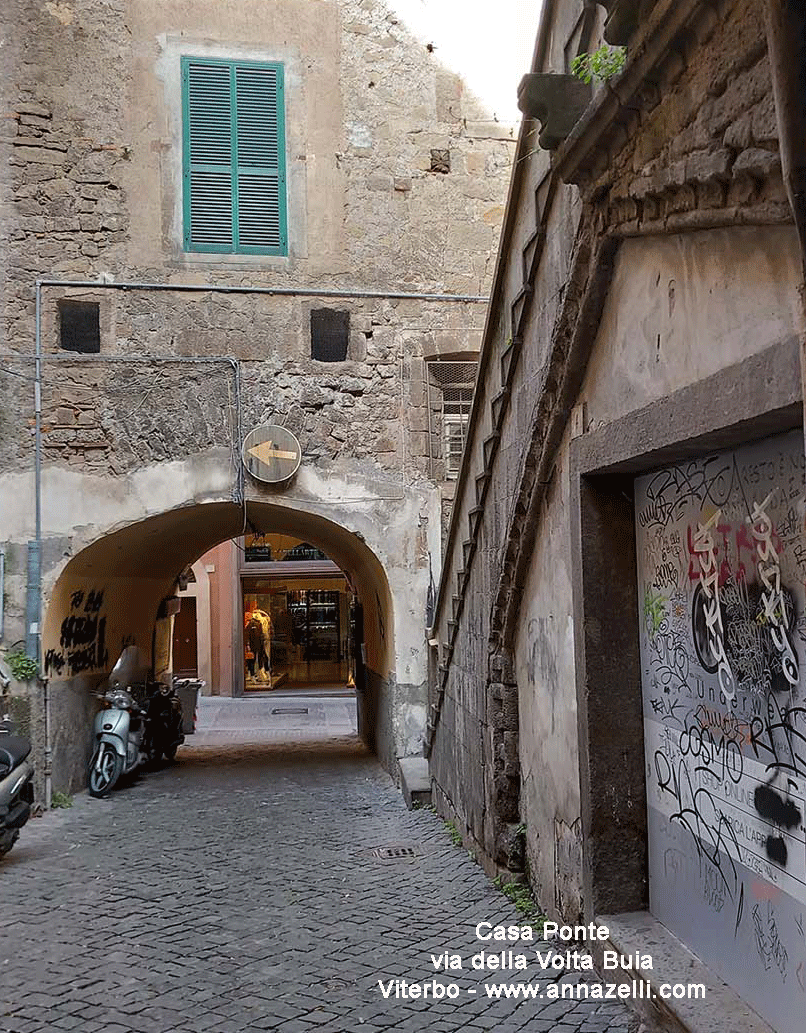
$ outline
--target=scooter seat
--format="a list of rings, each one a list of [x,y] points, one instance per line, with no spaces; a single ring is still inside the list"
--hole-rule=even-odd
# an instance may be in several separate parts
[[[0,776],[5,775],[27,758],[31,750],[31,743],[23,736],[3,735],[0,738]]]

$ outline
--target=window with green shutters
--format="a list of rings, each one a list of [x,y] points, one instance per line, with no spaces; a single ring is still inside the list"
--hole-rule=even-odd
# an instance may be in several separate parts
[[[277,64],[182,57],[184,249],[195,252],[287,255],[287,234],[283,84],[283,65]]]

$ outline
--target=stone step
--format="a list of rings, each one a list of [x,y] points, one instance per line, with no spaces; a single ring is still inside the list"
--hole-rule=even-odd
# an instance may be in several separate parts
[[[427,758],[420,756],[398,757],[398,764],[400,776],[400,783],[404,799],[408,809],[412,810],[415,806],[422,807],[430,805],[431,801],[431,781]]]

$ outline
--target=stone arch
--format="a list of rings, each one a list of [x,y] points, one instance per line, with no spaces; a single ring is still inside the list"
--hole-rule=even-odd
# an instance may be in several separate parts
[[[245,507],[233,501],[217,501],[177,507],[96,536],[53,574],[46,604],[42,644],[45,674],[50,680],[54,786],[72,788],[82,783],[90,742],[91,719],[97,704],[92,690],[104,679],[124,645],[135,642],[153,663],[159,639],[160,604],[174,594],[178,575],[217,543],[242,535],[245,524]],[[384,563],[368,545],[363,534],[315,512],[277,501],[249,500],[246,511],[250,526],[304,538],[323,551],[346,572],[363,606],[366,682],[359,700],[359,732],[390,770],[398,756],[407,751],[405,714],[401,716],[395,695],[399,676],[396,651],[396,613],[402,600],[395,600]]]

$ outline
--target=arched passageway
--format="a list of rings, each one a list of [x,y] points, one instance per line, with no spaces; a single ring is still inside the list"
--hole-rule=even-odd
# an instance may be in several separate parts
[[[249,502],[247,512],[235,502],[219,502],[186,506],[144,519],[99,537],[67,562],[50,592],[43,629],[44,670],[50,681],[50,698],[54,786],[70,790],[83,785],[91,738],[90,729],[97,702],[92,692],[105,677],[124,646],[135,643],[147,657],[155,674],[170,668],[170,650],[173,607],[167,601],[176,596],[179,575],[217,544],[240,537],[246,532],[292,536],[321,550],[342,569],[360,605],[359,641],[356,645],[356,675],[359,735],[389,769],[411,746],[400,738],[401,722],[395,712],[396,657],[395,646],[395,605],[385,569],[361,535],[315,513],[305,512],[266,502]],[[233,656],[243,653],[242,643],[234,644]]]

